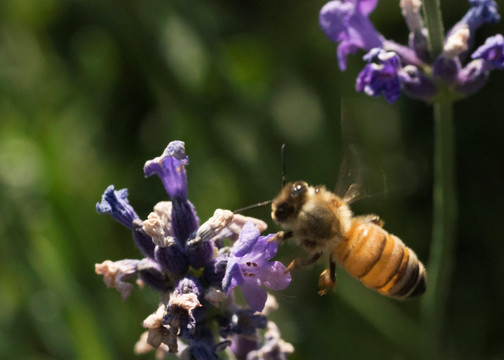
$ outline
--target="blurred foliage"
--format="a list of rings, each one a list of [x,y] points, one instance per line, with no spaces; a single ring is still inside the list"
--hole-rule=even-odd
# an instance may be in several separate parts
[[[280,144],[287,143],[287,176],[334,187],[345,148],[353,143],[365,155],[362,167],[385,175],[371,178],[377,195],[354,204],[355,213],[377,212],[386,222],[386,229],[400,236],[426,262],[431,231],[432,179],[432,124],[430,107],[403,97],[394,105],[354,93],[354,81],[363,64],[359,56],[351,56],[347,72],[338,71],[334,46],[318,28],[318,12],[324,1],[217,0],[213,1],[153,0],[4,0],[0,1],[0,312],[0,359],[103,359],[134,358],[133,346],[142,330],[141,321],[157,307],[157,295],[147,289],[137,291],[125,302],[94,273],[95,262],[139,257],[128,231],[109,218],[95,214],[95,205],[107,185],[130,188],[130,200],[141,217],[146,217],[156,202],[168,198],[158,179],[143,179],[143,162],[160,154],[170,140],[183,139],[190,156],[189,193],[201,219],[207,219],[216,207],[234,209],[273,197],[281,185]],[[501,325],[504,319],[504,247],[501,236],[504,172],[503,73],[494,72],[488,85],[479,93],[455,106],[459,204],[458,239],[446,321],[445,346],[448,359],[504,359]],[[395,302],[377,295],[339,271],[337,291],[321,298],[316,293],[316,280],[322,264],[295,274],[291,288],[276,295],[282,308],[272,315],[286,339],[297,348],[291,359],[413,359],[421,351],[419,301]],[[383,35],[404,43],[408,35],[397,2],[381,1],[372,17]],[[442,2],[446,28],[455,23],[464,13],[467,5],[451,0]],[[269,220],[268,208],[250,210],[250,215],[268,220],[272,232],[279,228]],[[279,251],[279,259],[287,263],[297,251],[292,245],[286,245]],[[504,26],[485,26],[477,37],[478,44]]]

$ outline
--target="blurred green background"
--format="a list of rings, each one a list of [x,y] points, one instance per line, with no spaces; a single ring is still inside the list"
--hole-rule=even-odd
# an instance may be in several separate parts
[[[432,108],[403,96],[395,105],[354,93],[355,78],[364,64],[359,55],[350,56],[347,72],[338,71],[335,47],[318,28],[318,12],[325,1],[199,0],[0,0],[0,359],[134,359],[133,347],[142,331],[141,321],[157,307],[158,295],[149,289],[137,290],[124,303],[116,290],[108,289],[94,272],[94,264],[108,259],[139,258],[128,231],[110,218],[96,214],[95,205],[109,184],[130,189],[130,202],[144,219],[157,201],[168,198],[158,178],[143,178],[143,162],[159,155],[170,140],[183,139],[192,164],[188,167],[189,195],[203,221],[217,208],[234,209],[274,197],[281,185],[280,144],[287,143],[287,176],[334,187],[345,148],[352,143],[365,155],[363,167],[383,172],[387,190],[353,205],[356,214],[375,212],[385,219],[387,229],[401,237],[426,264],[429,257],[432,199]],[[504,359],[503,325],[504,315],[504,247],[502,237],[504,166],[504,72],[495,72],[482,92],[455,105],[458,198],[459,212],[455,258],[444,323],[442,359]],[[337,291],[321,298],[316,293],[316,279],[325,263],[295,274],[291,287],[276,295],[281,308],[272,315],[286,339],[297,348],[291,359],[415,359],[421,349],[420,301],[394,302],[368,290],[339,270]],[[384,36],[405,44],[408,35],[397,1],[381,1],[371,17]],[[452,25],[465,14],[467,3],[453,0],[442,3],[446,28]],[[287,264],[297,252],[293,245],[282,246],[277,257]],[[269,220],[269,208],[251,210],[248,214],[269,221],[271,232],[280,229]],[[477,44],[504,27],[486,25],[477,35]],[[153,353],[137,358],[154,359]]]

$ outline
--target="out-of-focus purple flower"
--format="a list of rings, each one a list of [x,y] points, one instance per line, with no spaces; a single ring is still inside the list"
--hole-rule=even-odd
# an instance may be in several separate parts
[[[381,47],[384,40],[374,27],[369,19],[369,14],[373,11],[377,4],[377,0],[349,0],[345,1],[335,0],[327,3],[321,10],[319,16],[319,22],[321,27],[327,36],[333,41],[339,43],[337,50],[340,70],[346,70],[346,58],[348,54],[355,53],[359,48],[368,51],[376,47]]]
[[[189,161],[188,157],[185,153],[185,144],[181,141],[171,141],[161,156],[146,162],[144,168],[144,174],[148,177],[154,174],[159,176],[167,192],[172,200],[172,204],[171,225],[174,237],[183,246],[190,235],[194,233],[198,228],[199,221],[197,217],[193,206],[187,199],[187,181],[185,167]]]
[[[418,58],[425,62],[430,62],[430,53],[429,53],[427,36],[428,32],[424,24],[423,18],[421,14],[421,10],[422,4],[420,0],[400,0],[400,6],[407,25],[410,31],[409,38],[409,46],[415,53]]]
[[[268,320],[265,315],[259,314],[255,314],[255,311],[248,309],[239,309],[232,315],[230,323],[224,328],[220,332],[222,337],[226,337],[231,334],[246,335],[255,335],[257,330],[266,328]]]
[[[460,70],[460,61],[457,57],[452,59],[441,56],[439,56],[435,61],[433,65],[433,73],[434,77],[442,79],[446,83],[450,85],[454,83],[457,78],[458,73]]]
[[[472,55],[472,59],[484,59],[489,69],[504,69],[504,37],[500,34],[496,35],[488,38],[483,45],[478,48]]]
[[[379,48],[375,48],[365,55],[363,59],[371,63],[366,65],[357,78],[356,85],[356,90],[359,92],[363,91],[368,95],[376,97],[383,94],[389,103],[395,102],[399,97],[401,93],[401,86],[398,74],[401,64],[399,57],[393,52],[387,52]]]
[[[495,24],[500,20],[500,16],[498,13],[498,7],[497,3],[493,0],[469,0],[471,7],[465,15],[454,27],[455,29],[459,26],[467,25],[469,27],[471,34],[485,23]]]
[[[469,33],[465,40],[468,48],[471,48],[474,41],[474,37],[476,30],[486,23],[495,24],[500,20],[500,16],[498,13],[498,8],[497,3],[493,0],[468,0],[471,6],[463,18],[452,27],[446,36],[445,45],[452,37],[452,36],[462,29],[467,27]]]
[[[102,201],[96,204],[96,209],[98,213],[111,215],[114,219],[132,231],[134,241],[137,246],[144,255],[150,258],[154,258],[154,248],[155,246],[151,239],[142,229],[142,222],[137,214],[129,203],[128,198],[128,189],[115,190],[113,185],[109,185],[102,196]]]
[[[179,355],[180,360],[192,360],[196,359],[201,360],[218,360],[217,352],[222,351],[232,343],[228,340],[222,341],[216,344],[214,341],[214,334],[205,326],[199,326],[193,339],[188,341],[188,345]]]
[[[255,314],[254,310],[248,309],[239,309],[232,315],[231,320],[227,325],[220,330],[220,335],[225,338],[230,336],[232,340],[231,348],[232,352],[239,358],[245,358],[248,353],[259,348],[259,336],[258,329],[265,329],[268,321],[265,315],[259,314]]]
[[[468,64],[459,72],[458,76],[457,81],[454,88],[456,92],[465,95],[470,95],[476,92],[482,88],[486,83],[488,79],[489,75],[489,71],[485,65],[485,61],[481,59],[477,59],[472,61]]]
[[[277,261],[267,261],[275,256],[279,244],[275,241],[269,241],[275,235],[261,236],[259,232],[252,222],[245,224],[240,235],[238,242],[234,245],[227,264],[226,273],[223,280],[222,287],[227,295],[236,286],[240,286],[247,302],[253,311],[261,311],[264,307],[267,297],[267,293],[263,285],[273,290],[283,290],[290,284],[291,278],[290,273],[286,271],[286,267],[281,263]]]
[[[426,101],[430,101],[436,96],[437,92],[436,87],[430,78],[429,78],[416,67],[412,65],[408,65],[399,71],[399,77],[402,85],[402,89],[405,93],[411,97],[421,100]]]
[[[263,346],[259,349],[255,351],[251,351],[247,356],[247,360],[285,360],[287,355],[294,352],[294,347],[289,343],[283,340],[281,337],[280,331],[275,323],[269,320],[268,325],[268,329],[264,336],[264,342]]]
[[[247,359],[247,355],[252,352],[257,350],[259,347],[259,340],[258,336],[251,336],[233,335],[232,338],[230,348],[233,353],[237,359]]]

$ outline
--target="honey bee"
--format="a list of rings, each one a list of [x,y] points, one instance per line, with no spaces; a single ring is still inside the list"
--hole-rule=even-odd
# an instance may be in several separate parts
[[[272,218],[285,229],[284,238],[293,237],[309,253],[310,257],[294,259],[287,268],[290,269],[310,265],[319,259],[322,254],[330,253],[329,268],[322,272],[319,279],[319,294],[323,295],[335,285],[336,264],[340,265],[366,286],[390,298],[403,299],[419,295],[426,291],[426,271],[424,266],[418,259],[414,251],[409,248],[396,236],[383,229],[384,222],[376,215],[354,216],[348,204],[356,195],[356,188],[352,186],[342,198],[320,186],[311,186],[302,181],[284,183],[282,190],[272,202]]]

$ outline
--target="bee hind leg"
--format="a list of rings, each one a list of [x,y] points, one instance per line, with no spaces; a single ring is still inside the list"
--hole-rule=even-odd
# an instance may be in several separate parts
[[[319,295],[324,295],[335,286],[336,276],[336,263],[333,259],[331,254],[329,265],[329,269],[325,269],[320,275],[318,283],[319,291]]]

